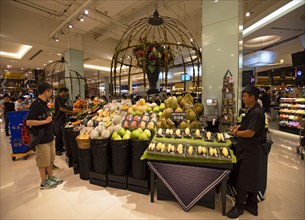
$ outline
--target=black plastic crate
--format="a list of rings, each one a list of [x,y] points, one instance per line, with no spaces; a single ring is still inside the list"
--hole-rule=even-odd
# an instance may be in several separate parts
[[[71,148],[70,143],[70,139],[69,135],[70,135],[73,129],[74,128],[62,128],[63,139],[63,143],[65,148],[66,154],[68,157],[73,159],[72,149]]]
[[[141,180],[137,179],[134,178],[129,176],[128,179],[128,190],[131,191],[147,195],[149,193],[150,189],[150,180],[149,178],[145,180]]]
[[[93,172],[89,172],[89,182],[92,184],[104,187],[107,187],[108,179],[107,174],[101,174]]]
[[[89,171],[92,171],[92,161],[91,152],[90,148],[84,149],[78,148],[79,158],[79,168],[80,178],[84,180],[89,180]]]
[[[72,153],[73,163],[77,163],[78,165],[79,161],[78,151],[78,147],[77,143],[76,138],[79,134],[80,132],[78,131],[68,130],[68,132],[70,140],[70,145]]]
[[[129,140],[118,140],[120,141],[111,140],[111,146],[112,166],[112,171],[114,175],[121,176],[125,176],[130,172],[131,166],[131,153]]]
[[[99,173],[107,173],[111,170],[112,160],[111,156],[110,139],[92,139],[94,140],[90,140],[90,145],[92,154],[92,158],[93,168],[94,172]]]
[[[127,190],[127,175],[125,176],[118,176],[111,173],[107,175],[108,179],[108,186],[111,187],[121,189]]]
[[[136,140],[131,139],[132,165],[131,171],[133,178],[144,180],[148,178],[149,174],[149,169],[146,160],[142,160],[140,159],[144,152],[147,148],[150,143],[150,141]]]

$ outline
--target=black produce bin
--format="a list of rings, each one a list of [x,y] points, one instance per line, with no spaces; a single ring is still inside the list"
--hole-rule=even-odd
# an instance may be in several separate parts
[[[62,130],[63,136],[63,141],[65,148],[66,152],[66,156],[70,158],[73,158],[72,150],[70,144],[70,133],[73,129],[73,127],[69,128],[64,128],[63,126]]]
[[[129,140],[111,140],[111,145],[112,165],[112,169],[113,175],[120,176],[125,176],[130,172],[131,166],[131,155],[130,144]]]
[[[107,139],[91,139],[90,141],[90,145],[92,154],[93,170],[94,172],[102,174],[108,173],[111,169],[111,155],[110,140],[109,138]]]
[[[80,133],[79,131],[69,130],[68,131],[68,132],[70,140],[70,146],[72,154],[73,159],[73,163],[76,164],[80,163],[79,162],[78,149],[78,147],[77,143],[76,138],[79,134]]]
[[[131,171],[133,178],[141,180],[144,180],[148,178],[149,176],[149,170],[146,159],[145,161],[140,159],[144,152],[147,148],[150,143],[150,140],[145,141],[143,140],[135,140],[131,139],[132,165]]]
[[[89,148],[86,149],[78,148],[79,160],[79,168],[80,178],[84,180],[89,180],[89,172],[92,171],[92,162],[91,149]]]

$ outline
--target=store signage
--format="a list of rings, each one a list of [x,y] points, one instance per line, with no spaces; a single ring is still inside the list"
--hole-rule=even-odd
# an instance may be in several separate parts
[[[21,80],[22,78],[22,73],[16,73],[6,72],[5,74],[5,78],[8,79],[12,79]]]
[[[171,115],[171,120],[174,121],[179,121],[186,120],[186,112],[172,112]]]

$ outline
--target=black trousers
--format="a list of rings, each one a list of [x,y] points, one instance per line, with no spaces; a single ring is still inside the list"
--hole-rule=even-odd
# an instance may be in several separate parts
[[[5,127],[5,131],[6,135],[9,135],[9,119],[8,114],[4,114]]]
[[[239,209],[243,209],[244,205],[244,203],[247,203],[247,205],[256,210],[257,210],[258,207],[257,202],[258,204],[257,196],[257,192],[248,192],[240,188],[237,188],[237,194],[235,206]]]

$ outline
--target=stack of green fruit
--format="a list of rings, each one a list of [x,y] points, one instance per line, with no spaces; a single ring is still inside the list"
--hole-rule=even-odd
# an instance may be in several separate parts
[[[131,134],[131,138],[133,139],[144,140],[148,140],[151,138],[151,134],[152,135],[150,130],[148,129],[142,130],[144,129],[139,128],[137,129],[132,131]]]
[[[111,138],[113,140],[127,140],[131,138],[131,132],[128,130],[123,129],[125,128],[120,128],[117,132],[113,132]]]

